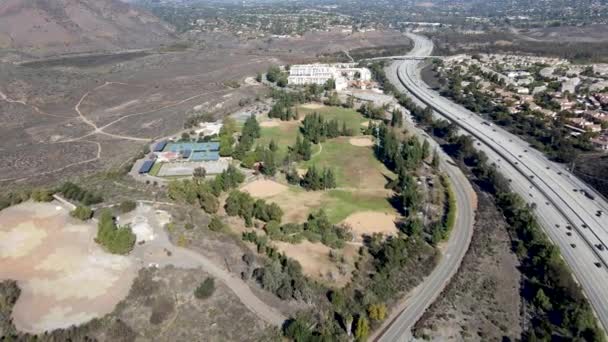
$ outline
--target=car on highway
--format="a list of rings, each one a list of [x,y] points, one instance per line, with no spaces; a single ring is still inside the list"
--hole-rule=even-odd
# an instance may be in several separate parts
[[[603,213],[602,210],[597,210],[596,215],[596,216],[601,217],[602,213]]]
[[[566,232],[567,237],[568,236],[571,236],[573,234],[570,232]]]
[[[604,251],[605,247],[604,249],[604,245],[600,244],[597,244],[596,246],[600,251]]]
[[[599,262],[595,262],[594,265],[599,268],[601,268],[601,263]]]
[[[573,248],[576,248],[576,244],[572,243],[569,245]]]
[[[566,225],[566,229],[571,230],[572,230],[572,227],[570,225]]]

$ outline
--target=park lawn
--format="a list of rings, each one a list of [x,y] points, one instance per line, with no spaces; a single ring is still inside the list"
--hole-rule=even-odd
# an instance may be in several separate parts
[[[289,147],[295,144],[297,136],[299,133],[300,121],[280,121],[279,126],[273,127],[261,127],[261,135],[257,142],[259,144],[268,145],[273,139],[279,148],[277,153],[280,161],[286,156]],[[313,154],[319,150],[319,145],[313,145],[312,152]]]
[[[319,169],[326,167],[331,168],[335,173],[338,188],[350,188],[383,189],[388,181],[387,177],[392,179],[394,176],[375,156],[372,147],[361,147],[350,144],[349,137],[340,137],[323,142],[321,151],[313,154],[311,160],[300,163],[299,168],[305,169],[313,165]]]
[[[398,213],[389,201],[389,198],[381,193],[374,194],[355,191],[335,190],[328,190],[323,199],[323,207],[330,221],[335,224],[341,222],[353,213],[368,211],[381,212],[398,215]]]
[[[360,135],[364,124],[370,120],[365,118],[359,113],[353,109],[340,107],[326,106],[314,109],[298,106],[298,114],[303,117],[306,115],[316,112],[318,113],[327,120],[338,120],[340,123],[345,122],[348,128],[352,130],[355,135]]]

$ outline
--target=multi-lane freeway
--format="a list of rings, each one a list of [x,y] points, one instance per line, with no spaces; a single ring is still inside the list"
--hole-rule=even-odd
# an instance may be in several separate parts
[[[560,250],[563,257],[572,270],[593,307],[604,328],[608,327],[608,256],[608,204],[605,199],[567,170],[563,165],[549,161],[543,154],[532,148],[522,139],[486,121],[479,116],[443,97],[426,85],[421,78],[421,63],[417,60],[405,59],[394,63],[389,69],[388,75],[391,82],[410,93],[416,101],[432,107],[437,115],[455,122],[461,129],[461,134],[469,134],[474,138],[476,147],[486,153],[490,162],[495,163],[499,171],[510,180],[512,189],[527,202],[534,205],[537,219],[549,237]],[[407,34],[414,41],[415,46],[410,55],[421,57],[430,55],[433,48],[431,40],[419,35]]]

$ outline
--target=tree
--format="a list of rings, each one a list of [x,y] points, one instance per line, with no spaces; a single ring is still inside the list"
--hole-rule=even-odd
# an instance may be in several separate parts
[[[336,88],[336,84],[334,79],[332,78],[331,78],[327,80],[324,85],[324,89],[328,91],[335,90]]]
[[[194,296],[198,299],[206,299],[210,297],[214,293],[215,289],[215,283],[214,278],[210,277],[208,277],[195,289],[194,294]]]
[[[31,197],[34,201],[39,202],[49,202],[53,200],[53,195],[51,191],[44,189],[37,189],[33,191],[32,192]]]
[[[536,306],[546,312],[551,310],[552,306],[550,298],[545,294],[542,288],[537,291],[533,301],[535,306]]]
[[[204,179],[206,176],[206,169],[203,167],[198,167],[194,169],[193,174],[194,179]]]
[[[434,150],[433,155],[432,161],[431,164],[434,169],[438,169],[439,165],[439,156],[437,150]]]
[[[367,338],[369,334],[369,323],[367,319],[367,318],[362,315],[358,318],[356,325],[355,336],[355,337],[357,341],[366,341]]]
[[[275,161],[274,152],[273,152],[269,150],[265,150],[263,154],[264,156],[261,170],[264,175],[270,176],[274,176],[276,173],[276,165]]]
[[[384,303],[380,303],[378,304],[371,304],[368,308],[368,314],[370,318],[371,319],[377,321],[381,321],[385,319],[387,314],[387,309],[385,304]]]
[[[396,109],[394,109],[392,113],[391,124],[391,126],[396,127],[402,127],[403,123],[403,114],[400,110]]]
[[[275,141],[276,140],[272,139],[269,144],[269,149],[270,151],[275,152],[278,150],[278,146]]]

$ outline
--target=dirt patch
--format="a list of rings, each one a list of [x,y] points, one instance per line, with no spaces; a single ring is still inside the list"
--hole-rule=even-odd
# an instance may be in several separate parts
[[[301,105],[302,108],[309,109],[318,109],[326,107],[322,104],[314,103],[307,103],[309,104],[305,104]]]
[[[414,331],[417,336],[425,336],[432,340],[494,341],[501,340],[519,340],[521,336],[521,303],[519,291],[521,275],[518,269],[518,261],[511,249],[506,223],[490,197],[484,193],[478,193],[479,203],[472,242],[463,260],[461,267],[448,286],[416,325]]]
[[[266,198],[278,195],[288,190],[287,186],[271,180],[256,180],[242,187],[241,190],[247,192],[255,197],[262,198]]]
[[[15,326],[22,331],[36,333],[83,323],[95,317],[99,317],[112,311],[117,303],[126,296],[134,278],[135,265],[130,258],[105,253],[93,240],[96,230],[95,224],[79,222],[69,216],[68,211],[54,204],[26,202],[0,211],[0,273],[0,280],[12,279],[17,281],[22,290],[21,295],[14,308],[12,315]]]
[[[269,121],[264,121],[260,123],[260,126],[263,127],[279,127],[281,124],[279,120],[267,120]]]
[[[297,260],[302,267],[303,273],[314,279],[321,281],[334,286],[341,287],[347,284],[350,280],[354,262],[358,250],[358,246],[352,245],[346,245],[342,250],[336,251],[320,243],[312,243],[309,241],[305,240],[298,244],[292,244],[284,242],[273,242],[276,248],[290,258]],[[330,257],[330,252],[335,256]]]
[[[350,138],[349,140],[349,143],[354,146],[363,147],[369,147],[374,145],[373,140],[369,137],[358,137],[354,138]]]
[[[391,214],[368,211],[366,212],[359,212],[351,215],[342,222],[344,224],[350,227],[354,235],[360,238],[364,235],[370,236],[375,233],[379,233],[385,235],[393,235],[397,233],[397,229],[395,224],[396,216]]]

